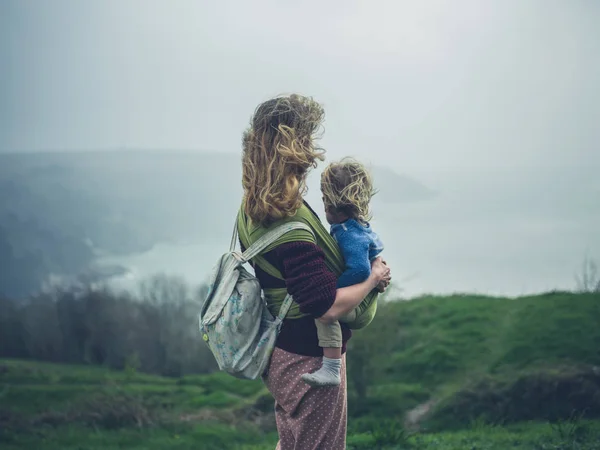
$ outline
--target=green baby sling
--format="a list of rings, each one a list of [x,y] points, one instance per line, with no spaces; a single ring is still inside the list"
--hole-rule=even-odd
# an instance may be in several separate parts
[[[345,269],[344,259],[336,241],[325,228],[320,220],[306,204],[302,205],[294,216],[289,217],[279,220],[268,226],[255,224],[247,218],[242,204],[238,216],[237,227],[240,240],[244,247],[248,248],[263,236],[284,224],[300,222],[306,224],[313,232],[301,228],[290,231],[280,237],[267,247],[258,255],[252,258],[252,262],[270,275],[280,280],[284,280],[280,271],[266,260],[263,255],[282,244],[292,242],[309,242],[317,245],[323,250],[328,268],[339,277]],[[357,307],[356,320],[346,323],[352,329],[360,329],[370,325],[376,313],[378,292],[374,289]],[[268,308],[271,314],[277,318],[281,307],[288,293],[286,288],[263,288],[264,297]],[[307,316],[301,312],[297,303],[293,302],[286,315],[286,319],[296,319]]]

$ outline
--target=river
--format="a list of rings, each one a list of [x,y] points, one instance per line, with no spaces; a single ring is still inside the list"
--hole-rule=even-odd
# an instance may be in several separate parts
[[[457,195],[447,194],[428,201],[409,204],[379,206],[375,211],[374,229],[381,235],[386,247],[384,254],[393,270],[394,283],[397,295],[412,297],[428,293],[443,294],[463,292],[513,296],[552,290],[571,290],[576,288],[575,276],[581,272],[585,255],[600,257],[600,215],[598,210],[582,208],[568,214],[559,208],[549,209],[532,208],[494,209],[494,199],[485,204]],[[217,236],[211,235],[196,241],[181,243],[159,243],[147,252],[119,257],[103,257],[102,263],[123,265],[129,269],[128,275],[112,279],[115,286],[132,288],[145,278],[157,273],[181,277],[192,285],[202,284],[220,254],[226,251],[229,243],[224,234]]]

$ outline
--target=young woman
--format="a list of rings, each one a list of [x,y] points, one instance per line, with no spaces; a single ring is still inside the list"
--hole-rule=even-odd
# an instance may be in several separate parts
[[[246,248],[270,229],[288,221],[302,221],[310,226],[315,235],[303,230],[292,231],[269,247],[263,255],[254,258],[252,262],[264,292],[267,304],[275,315],[288,291],[294,297],[294,303],[284,322],[264,381],[274,398],[280,450],[345,449],[347,415],[345,357],[341,360],[340,385],[328,387],[312,387],[302,380],[302,374],[316,371],[321,366],[323,353],[318,341],[315,319],[331,322],[349,313],[367,297],[377,295],[376,287],[382,283],[385,287],[391,278],[389,269],[379,257],[373,261],[369,277],[362,283],[337,290],[337,277],[345,270],[343,257],[335,241],[303,199],[308,171],[323,159],[324,151],[315,145],[315,136],[325,116],[322,107],[312,99],[297,95],[273,98],[259,105],[243,138],[243,179],[244,197],[237,222],[242,247]],[[352,330],[345,324],[341,323],[343,355]]]

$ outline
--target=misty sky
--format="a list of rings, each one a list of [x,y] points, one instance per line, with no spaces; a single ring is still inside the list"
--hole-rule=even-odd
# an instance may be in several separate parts
[[[240,148],[241,133],[257,103],[279,93],[299,92],[312,95],[325,105],[327,117],[324,145],[333,157],[352,153],[409,173],[456,167],[469,168],[600,163],[600,1],[533,0],[325,1],[242,0],[211,2],[196,0],[123,0],[69,1],[1,0],[0,5],[0,152],[54,149],[177,148],[237,152]]]

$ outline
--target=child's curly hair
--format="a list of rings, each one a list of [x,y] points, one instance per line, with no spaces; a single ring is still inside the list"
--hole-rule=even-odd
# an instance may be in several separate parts
[[[371,220],[371,214],[369,206],[371,198],[377,193],[373,186],[372,177],[364,165],[350,158],[345,158],[339,162],[331,163],[323,172],[321,178],[321,189],[325,205],[333,207],[350,217],[365,222]]]

